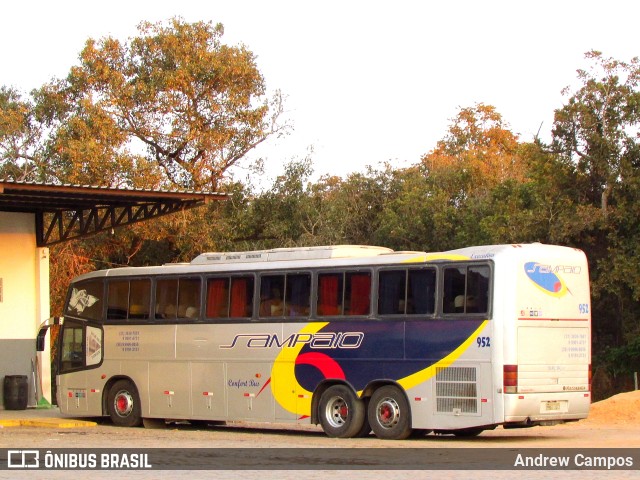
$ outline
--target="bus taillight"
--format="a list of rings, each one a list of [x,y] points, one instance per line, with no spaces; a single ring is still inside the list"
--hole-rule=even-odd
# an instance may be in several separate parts
[[[503,370],[503,377],[504,393],[517,393],[518,377],[518,365],[504,365]]]
[[[592,366],[590,363],[588,366],[588,390],[591,391],[592,389]]]

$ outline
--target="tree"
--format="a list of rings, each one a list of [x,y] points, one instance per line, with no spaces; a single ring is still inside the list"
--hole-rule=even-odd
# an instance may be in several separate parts
[[[271,136],[285,134],[289,126],[278,123],[283,101],[279,93],[269,100],[265,94],[266,88],[253,54],[243,46],[229,46],[222,43],[223,26],[205,22],[187,23],[177,17],[166,23],[140,23],[138,36],[123,42],[109,37],[98,40],[89,39],[79,57],[79,64],[73,67],[66,78],[53,80],[24,98],[14,89],[0,88],[0,177],[21,180],[145,188],[179,188],[222,190],[224,173],[253,148]],[[61,274],[52,277],[52,292],[68,281],[63,272],[78,272],[77,265],[90,269],[114,265],[136,265],[188,259],[197,251],[214,247],[208,226],[203,219],[210,212],[201,210],[158,220],[153,226],[142,224],[120,229],[113,235],[105,235],[54,248],[52,270]]]
[[[29,100],[24,101],[17,90],[4,87],[0,87],[0,178],[12,178],[20,181],[29,179],[46,180],[45,171],[46,162],[43,153],[42,137],[43,133],[42,127],[35,117],[33,104]]]
[[[638,363],[636,338],[640,331],[640,292],[638,271],[640,264],[637,241],[640,230],[638,199],[640,195],[640,143],[638,137],[640,117],[640,62],[637,58],[624,62],[605,57],[599,51],[591,51],[585,55],[591,64],[589,68],[578,70],[579,88],[572,94],[568,88],[562,92],[569,97],[564,106],[555,112],[551,149],[576,168],[574,180],[579,196],[575,198],[577,224],[581,218],[586,223],[575,229],[574,244],[584,249],[590,261],[592,285],[594,351],[599,365],[606,357],[612,371],[619,371],[623,366],[614,364],[632,352]],[[607,354],[608,347],[615,347],[611,355]]]
[[[464,196],[477,190],[486,190],[505,180],[522,178],[522,163],[518,153],[518,137],[510,131],[508,126],[493,106],[480,103],[472,107],[462,108],[449,127],[447,136],[437,143],[436,148],[421,158],[428,174],[450,169],[468,173],[466,183],[458,186],[464,190],[457,193]]]
[[[279,124],[283,97],[278,93],[271,99],[266,98],[264,80],[257,67],[254,55],[243,46],[229,46],[222,43],[223,25],[203,22],[188,23],[176,17],[167,24],[142,22],[139,26],[139,36],[125,42],[109,37],[97,41],[90,38],[80,54],[80,64],[72,68],[66,79],[52,81],[33,93],[34,101],[21,130],[13,130],[12,136],[20,134],[39,149],[38,162],[46,160],[58,181],[118,186],[165,187],[216,190],[225,172],[259,144],[271,136],[286,133],[288,126]],[[30,136],[28,127],[34,118],[47,137],[42,139]],[[29,161],[28,148],[11,152],[23,162]],[[7,117],[13,111],[20,110],[4,102],[2,116]],[[15,96],[4,94],[15,104]],[[9,137],[0,131],[4,143]]]
[[[473,107],[461,108],[449,127],[447,135],[430,152],[423,156],[419,164],[395,175],[395,194],[390,196],[382,215],[379,236],[384,237],[395,248],[441,251],[473,244],[489,243],[505,237],[497,235],[496,231],[509,232],[510,228],[505,226],[500,230],[492,228],[498,222],[485,222],[494,210],[492,191],[506,182],[521,183],[525,175],[525,165],[517,135],[511,132],[499,113],[490,105],[478,104]]]
[[[453,238],[452,232],[456,221],[457,209],[449,203],[448,193],[443,193],[433,181],[437,174],[427,175],[423,165],[417,165],[405,169],[393,172],[387,177],[390,184],[386,189],[390,192],[378,215],[377,228],[375,233],[376,243],[398,250],[416,250],[437,251],[442,250],[446,243]]]
[[[613,190],[632,174],[628,167],[633,168],[633,161],[629,162],[628,155],[637,156],[638,145],[637,138],[637,128],[640,117],[640,92],[637,85],[640,80],[640,62],[637,57],[627,63],[604,57],[600,51],[590,51],[585,56],[594,63],[589,70],[578,69],[578,77],[582,85],[568,100],[566,104],[555,112],[553,131],[553,150],[575,163],[582,176],[582,187],[587,196],[586,201],[601,208],[602,214],[606,217],[611,196]],[[562,90],[565,95],[569,95],[569,87]]]
[[[351,173],[346,179],[324,178],[323,185],[326,217],[323,236],[328,239],[330,244],[348,243],[353,244],[379,244],[382,240],[377,235],[384,206],[393,195],[394,179],[394,171],[389,165],[385,165],[383,169],[377,169],[369,166],[365,173]]]

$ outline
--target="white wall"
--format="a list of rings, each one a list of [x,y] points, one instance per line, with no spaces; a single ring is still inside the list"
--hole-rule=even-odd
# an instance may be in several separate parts
[[[2,301],[0,305],[0,339],[22,339],[34,337],[37,321],[36,316],[39,288],[36,277],[37,260],[36,255],[35,221],[33,214],[0,212],[0,279],[2,279]]]
[[[6,355],[1,354],[0,377],[13,374],[29,376],[29,384],[33,385],[31,362],[35,360],[35,341],[38,325],[50,316],[49,289],[49,253],[47,248],[36,247],[35,226],[35,214],[0,212],[0,277],[1,287],[0,310],[0,348]],[[49,373],[43,372],[44,383],[48,388],[45,396],[50,400],[49,385]],[[41,360],[47,372],[49,368],[49,355]]]

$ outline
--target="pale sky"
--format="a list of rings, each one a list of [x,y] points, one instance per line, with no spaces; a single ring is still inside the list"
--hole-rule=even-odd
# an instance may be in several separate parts
[[[344,175],[386,162],[400,168],[418,162],[421,156],[436,146],[460,108],[482,103],[493,105],[522,141],[530,141],[539,129],[543,138],[549,138],[554,110],[564,105],[563,87],[576,84],[576,69],[588,67],[583,54],[592,49],[603,51],[603,55],[625,61],[640,55],[638,31],[640,4],[637,0],[435,1],[231,0],[113,0],[108,2],[23,0],[3,4],[0,33],[1,85],[15,87],[26,93],[53,78],[65,77],[88,38],[115,37],[123,41],[137,34],[136,26],[143,20],[155,22],[179,16],[188,21],[210,21],[224,23],[226,44],[243,44],[255,54],[269,91],[280,90],[287,96],[286,111],[295,128],[288,137],[262,145],[246,159],[265,157],[271,176],[281,172],[281,166],[293,158],[303,158],[312,147],[315,174]]]

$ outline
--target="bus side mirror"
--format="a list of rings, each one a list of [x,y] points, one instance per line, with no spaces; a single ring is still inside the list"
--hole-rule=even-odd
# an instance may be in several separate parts
[[[47,325],[46,327],[42,327],[38,333],[36,340],[36,351],[40,352],[44,351],[45,347],[45,339],[47,332],[49,328]]]

